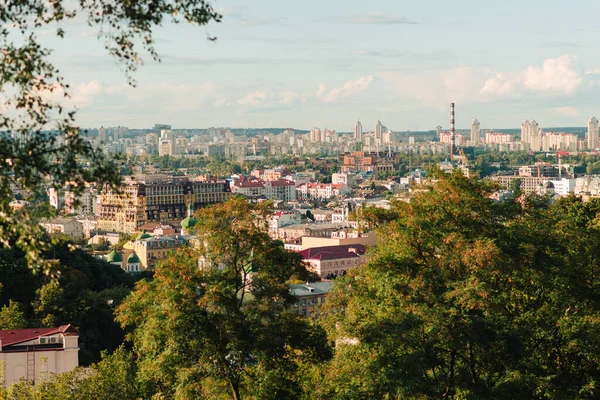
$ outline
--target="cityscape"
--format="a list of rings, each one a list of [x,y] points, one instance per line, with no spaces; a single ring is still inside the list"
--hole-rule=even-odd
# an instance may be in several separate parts
[[[581,25],[600,5],[586,1],[586,7],[546,4],[411,4],[405,3],[292,5],[268,1],[252,4],[157,0],[88,2],[10,0],[0,8],[0,332],[0,399],[298,399],[600,399],[600,250],[600,121],[596,95],[600,63],[593,24]]]

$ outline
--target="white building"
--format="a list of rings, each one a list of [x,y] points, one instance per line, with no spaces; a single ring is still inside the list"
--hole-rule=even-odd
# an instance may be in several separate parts
[[[40,328],[5,330],[0,330],[0,362],[4,363],[4,386],[9,386],[24,379],[35,384],[41,382],[52,374],[58,374],[71,371],[78,366],[78,332],[70,325],[66,325],[56,328]]]
[[[304,200],[314,199],[323,200],[327,200],[333,197],[340,197],[350,193],[351,191],[347,185],[341,184],[336,184],[306,183],[297,187],[297,197]]]
[[[354,186],[356,184],[357,176],[356,174],[348,173],[333,173],[332,176],[332,184],[342,184],[346,185],[350,187]]]
[[[480,140],[480,123],[477,119],[473,119],[471,123],[471,145],[475,146],[479,144]]]
[[[549,180],[554,186],[554,194],[562,196],[567,196],[570,194],[575,192],[576,179],[570,178],[563,178],[561,179],[553,180]]]
[[[84,238],[83,225],[74,218],[68,218],[58,217],[48,220],[44,220],[39,224],[49,233],[62,233],[69,236],[75,240],[80,240]]]
[[[248,196],[263,196],[268,199],[288,201],[296,200],[296,186],[294,182],[284,179],[273,181],[237,181],[232,184],[231,189],[232,193]]]
[[[274,213],[271,217],[269,221],[269,228],[271,235],[274,239],[279,239],[279,229],[286,226],[300,224],[301,222],[301,216],[299,212],[293,211],[280,211]]]
[[[599,120],[595,117],[591,117],[588,123],[587,137],[588,139],[588,149],[597,149],[599,146]]]
[[[354,128],[354,138],[356,142],[361,142],[362,140],[363,130],[362,125],[358,119]]]

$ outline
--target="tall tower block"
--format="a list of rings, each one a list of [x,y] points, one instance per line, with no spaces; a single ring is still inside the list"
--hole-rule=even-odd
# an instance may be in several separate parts
[[[588,123],[588,129],[587,133],[588,141],[588,148],[593,150],[599,148],[599,120],[595,117],[591,117]]]
[[[451,102],[450,107],[450,132],[451,136],[450,143],[450,160],[452,161],[454,160],[455,146],[455,104]]]

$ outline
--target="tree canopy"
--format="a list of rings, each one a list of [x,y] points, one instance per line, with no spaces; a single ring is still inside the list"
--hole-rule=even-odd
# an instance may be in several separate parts
[[[15,246],[22,249],[31,267],[40,268],[47,272],[51,271],[49,263],[40,256],[51,244],[42,240],[35,216],[27,209],[16,212],[9,206],[15,191],[29,195],[43,190],[48,186],[59,188],[66,186],[76,194],[80,194],[88,182],[107,182],[115,186],[121,179],[114,159],[108,159],[80,134],[75,119],[75,109],[70,109],[63,101],[71,95],[68,82],[60,73],[60,69],[50,61],[51,49],[41,44],[40,37],[53,29],[59,39],[66,35],[64,22],[80,18],[97,31],[98,38],[103,41],[107,51],[125,70],[129,85],[135,85],[134,73],[143,62],[140,48],[156,60],[161,60],[154,47],[153,30],[167,21],[206,25],[212,21],[219,22],[221,17],[212,7],[210,2],[203,0],[172,0],[110,1],[100,0],[73,2],[65,0],[40,1],[36,0],[5,0],[0,8],[0,99],[2,106],[0,113],[0,244],[6,247]]]

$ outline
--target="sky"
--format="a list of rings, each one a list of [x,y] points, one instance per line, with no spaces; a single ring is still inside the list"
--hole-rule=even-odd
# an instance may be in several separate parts
[[[276,0],[220,0],[211,2],[223,16],[222,22],[200,27],[182,24],[161,26],[154,33],[162,63],[154,62],[144,53],[145,64],[136,74],[137,88],[128,87],[124,71],[106,52],[94,29],[78,21],[63,25],[67,38],[59,39],[48,35],[43,40],[54,50],[52,59],[72,86],[72,101],[79,109],[77,120],[80,126],[91,127],[124,125],[133,128],[150,127],[157,123],[170,124],[175,128],[202,128],[216,126],[243,128],[275,127],[305,129],[315,126],[349,132],[358,118],[366,130],[373,130],[377,119],[393,131],[426,130],[449,126],[449,102],[456,102],[456,128],[467,128],[474,117],[480,120],[482,128],[517,128],[524,119],[536,119],[542,127],[585,126],[590,116],[600,116],[600,51],[597,43],[600,32],[600,2],[588,0],[569,2],[553,0],[502,1],[440,0],[405,1],[305,0],[296,2]],[[208,35],[218,37],[215,42],[207,40]]]

